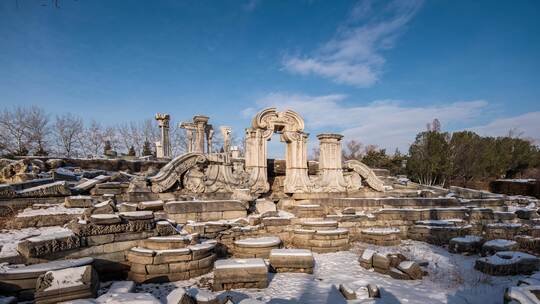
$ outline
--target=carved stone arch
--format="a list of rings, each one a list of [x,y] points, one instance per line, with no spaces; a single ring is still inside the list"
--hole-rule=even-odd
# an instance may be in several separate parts
[[[275,132],[304,132],[304,121],[302,117],[296,112],[290,109],[282,112],[278,112],[275,108],[268,108],[261,111],[253,118],[252,123],[252,128],[256,129],[267,130],[271,131],[267,135],[271,136]]]
[[[285,193],[299,193],[310,192],[312,184],[308,176],[307,153],[307,142],[308,134],[304,132],[304,121],[302,117],[294,111],[290,110],[279,112],[274,108],[268,108],[261,111],[253,118],[251,128],[246,129],[246,169],[250,175],[249,183],[251,190],[257,193],[263,193],[269,191],[269,186],[267,172],[267,141],[270,140],[273,134],[277,133],[281,134],[281,140],[286,143],[286,175],[284,183]]]

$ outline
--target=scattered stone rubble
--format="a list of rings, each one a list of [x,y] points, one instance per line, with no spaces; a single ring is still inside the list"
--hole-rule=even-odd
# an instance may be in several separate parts
[[[365,249],[360,253],[359,262],[362,267],[366,269],[373,269],[378,273],[390,275],[393,279],[410,280],[422,279],[424,272],[419,265],[419,264],[413,261],[409,261],[406,257],[399,253],[395,253],[383,254],[370,249]]]

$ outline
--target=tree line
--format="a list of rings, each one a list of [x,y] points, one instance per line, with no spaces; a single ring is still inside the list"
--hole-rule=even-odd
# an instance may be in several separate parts
[[[481,136],[471,131],[460,131],[451,133],[441,131],[440,123],[436,118],[432,123],[428,124],[426,130],[417,134],[406,155],[396,150],[393,155],[387,154],[385,149],[380,149],[373,145],[364,146],[359,142],[352,140],[345,143],[343,150],[343,160],[358,159],[370,167],[387,169],[393,174],[404,174],[414,181],[424,184],[445,186],[450,185],[471,186],[475,183],[480,183],[499,178],[514,178],[530,172],[529,177],[540,178],[540,150],[533,140],[522,138],[519,134],[512,130],[505,136],[495,137]]]
[[[36,106],[5,108],[0,113],[0,155],[7,156],[22,156],[26,155],[45,156],[82,157],[101,157],[107,149],[117,151],[119,155],[141,156],[154,154],[155,147],[154,143],[160,139],[160,130],[155,120],[150,119],[120,123],[115,125],[104,125],[94,120],[84,121],[82,117],[71,113],[67,113],[53,116],[45,112],[43,108]],[[170,132],[173,156],[179,155],[186,152],[187,143],[183,131],[177,128],[175,123],[171,122]]]

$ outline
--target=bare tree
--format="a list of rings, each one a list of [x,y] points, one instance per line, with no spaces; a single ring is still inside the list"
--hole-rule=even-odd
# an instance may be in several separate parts
[[[1,133],[3,133],[3,145],[8,153],[12,153],[22,155],[28,153],[29,135],[29,131],[27,123],[29,113],[28,109],[22,107],[18,107],[11,111],[5,108],[0,115],[0,123]]]
[[[29,110],[28,108],[26,123],[28,131],[28,136],[31,143],[33,147],[35,155],[47,155],[47,147],[49,138],[51,131],[49,115],[41,108],[36,106],[32,106]]]
[[[56,117],[54,125],[54,132],[56,140],[58,147],[58,152],[67,157],[77,156],[79,139],[83,132],[84,128],[82,119],[80,117],[70,113],[67,113]]]
[[[342,152],[343,158],[343,160],[351,160],[355,159],[358,160],[362,158],[362,144],[353,139],[354,140],[347,141],[345,145],[345,147]]]
[[[105,142],[105,137],[104,130],[101,124],[94,120],[92,120],[89,125],[84,131],[84,136],[82,142],[82,144],[85,154],[89,154],[93,157],[97,157],[102,154],[103,149]]]

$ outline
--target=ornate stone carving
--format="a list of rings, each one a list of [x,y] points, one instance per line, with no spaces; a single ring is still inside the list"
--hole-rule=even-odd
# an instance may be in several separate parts
[[[346,162],[346,166],[351,169],[362,177],[371,188],[375,190],[380,192],[384,192],[385,190],[383,181],[378,178],[371,168],[359,161],[355,160],[350,160]]]
[[[196,165],[196,164],[203,163],[207,160],[204,155],[197,153],[188,153],[175,158],[166,165],[154,176],[149,178],[152,185],[151,187],[153,192],[164,192],[172,188],[177,183],[182,181],[183,174]]]

